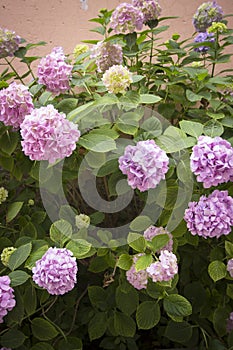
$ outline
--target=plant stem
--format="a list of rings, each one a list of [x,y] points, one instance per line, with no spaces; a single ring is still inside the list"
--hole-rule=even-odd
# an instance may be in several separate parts
[[[9,61],[6,57],[4,58],[7,63],[11,68],[16,75],[18,79],[19,79],[22,84],[24,84],[23,80],[22,79],[19,75],[15,68],[14,67],[11,62],[13,61]]]

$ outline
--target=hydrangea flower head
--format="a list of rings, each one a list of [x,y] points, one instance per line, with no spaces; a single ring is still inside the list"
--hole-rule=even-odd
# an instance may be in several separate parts
[[[65,248],[54,248],[50,247],[40,260],[37,261],[35,267],[32,268],[33,277],[33,281],[39,286],[47,290],[49,294],[56,295],[62,295],[72,290],[76,282],[77,277],[76,277],[78,269],[76,259],[73,255],[71,251]]]
[[[224,23],[218,22],[213,22],[211,26],[208,29],[208,33],[223,33],[227,31],[227,27]]]
[[[227,266],[227,270],[232,278],[233,276],[233,258],[229,260],[228,259]]]
[[[131,267],[126,273],[126,277],[129,283],[135,288],[139,290],[144,289],[146,289],[148,281],[148,273],[144,270],[136,271],[135,265],[139,257],[143,255],[141,254],[139,254],[133,257],[133,263]]]
[[[12,126],[14,130],[18,130],[20,126],[24,119],[27,114],[31,113],[34,107],[31,95],[26,86],[22,84],[17,84],[16,82],[12,82],[8,87],[1,90],[0,93],[0,120],[7,126]]]
[[[144,16],[144,22],[145,24],[150,21],[157,20],[161,13],[161,8],[159,4],[156,0],[132,0],[132,3],[133,5],[141,10]]]
[[[178,267],[176,255],[171,252],[167,250],[162,250],[160,253],[159,260],[151,264],[146,270],[148,274],[148,275],[152,280],[154,282],[170,281],[176,275],[178,271]]]
[[[75,223],[77,228],[80,229],[84,228],[88,228],[90,224],[90,217],[88,215],[82,214],[80,214],[75,216]]]
[[[65,56],[62,47],[55,47],[51,53],[41,59],[38,68],[38,82],[46,86],[47,90],[57,95],[65,92],[70,89],[69,81],[71,77],[72,65],[67,64],[65,61]]]
[[[32,160],[47,160],[53,164],[56,160],[65,158],[70,156],[76,147],[76,143],[80,137],[80,133],[76,124],[69,121],[65,118],[65,114],[59,112],[51,105],[32,110],[34,111],[25,117],[24,121],[21,125],[21,133],[23,140],[21,143],[24,153]]]
[[[5,248],[4,248],[1,254],[1,261],[4,266],[8,267],[9,260],[11,255],[12,255],[13,252],[17,250],[17,248],[11,247],[7,247]]]
[[[75,59],[80,55],[88,51],[89,50],[89,46],[85,44],[80,44],[76,45],[73,51],[73,54]]]
[[[0,58],[8,57],[9,56],[13,56],[16,50],[17,51],[18,50],[20,42],[21,42],[21,37],[17,35],[16,34],[14,31],[9,30],[5,28],[0,28]]]
[[[231,227],[233,224],[233,198],[228,195],[228,191],[223,191],[215,190],[207,197],[204,195],[200,197],[199,202],[190,202],[188,209],[185,210],[185,214],[184,218],[187,223],[187,226],[192,235],[198,235],[205,238],[209,237],[211,238],[215,237],[218,238],[224,235],[228,235],[231,231]]]
[[[0,187],[0,204],[1,204],[6,201],[6,200],[8,196],[8,192],[4,187]]]
[[[192,171],[197,177],[197,181],[203,182],[204,188],[210,188],[211,186],[215,186],[233,179],[233,148],[229,142],[219,137],[212,138],[208,136],[200,136],[197,145],[193,146],[192,153],[190,159],[190,166]]]
[[[194,42],[196,43],[209,42],[214,42],[215,40],[215,39],[212,33],[202,32],[201,32],[195,37]],[[204,46],[201,46],[194,48],[194,51],[202,53],[206,53],[209,49],[209,48],[210,47],[202,45]]]
[[[100,41],[92,48],[90,57],[95,59],[96,64],[97,66],[97,70],[100,72],[104,72],[114,65],[121,65],[123,61],[123,54],[122,47],[118,44],[114,44],[110,42],[106,42]]]
[[[119,167],[123,174],[127,175],[128,179],[128,184],[134,189],[138,189],[142,192],[156,187],[162,179],[165,179],[165,175],[168,170],[169,159],[164,151],[160,147],[155,144],[154,140],[147,140],[145,141],[140,141],[134,146],[128,145],[125,149],[124,155],[119,158]]]
[[[162,227],[156,227],[152,225],[145,230],[143,235],[146,240],[151,241],[155,236],[163,234],[167,234],[169,237],[169,242],[159,251],[164,250],[172,251],[173,247],[173,238],[172,234]]]
[[[13,350],[10,348],[3,347],[1,348],[0,349],[1,350]]]
[[[216,1],[210,2],[212,1],[207,1],[209,2],[205,2],[199,6],[196,12],[193,17],[193,24],[197,32],[204,32],[208,29],[207,28],[211,26],[213,22],[219,22],[222,20],[223,16],[223,12],[221,6],[218,5]]]
[[[121,65],[113,65],[105,72],[102,78],[103,83],[107,89],[110,93],[118,94],[119,93],[124,94],[129,86],[133,82],[132,78],[132,74],[128,69],[128,68]]]
[[[125,34],[134,32],[136,30],[141,30],[143,26],[144,18],[144,16],[141,10],[131,4],[127,3],[120,3],[116,8],[112,14],[110,21],[110,26],[114,31],[117,34],[121,33]]]
[[[10,281],[11,283],[9,276],[1,276],[0,279],[0,323],[4,323],[3,319],[7,314],[7,313],[13,309],[16,303],[15,299],[14,298],[14,292],[13,288],[10,287]]]

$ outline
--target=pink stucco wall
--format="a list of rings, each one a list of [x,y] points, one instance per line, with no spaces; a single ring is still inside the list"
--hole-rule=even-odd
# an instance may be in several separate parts
[[[49,44],[44,48],[39,48],[38,55],[49,53],[51,48],[55,46],[63,46],[65,53],[70,53],[76,44],[86,39],[101,39],[100,35],[88,31],[96,25],[87,20],[96,17],[100,8],[112,9],[125,0],[88,0],[88,8],[86,11],[81,8],[80,0],[0,0],[0,27],[5,27],[15,31],[29,42],[45,41]],[[170,29],[169,34],[178,33],[184,37],[191,36],[194,31],[192,24],[192,17],[196,10],[203,0],[160,0],[160,4],[162,8],[162,16],[179,16],[179,19],[169,20],[165,23],[170,25]],[[218,0],[218,2],[223,8],[225,13],[229,13],[233,12],[233,0]],[[233,28],[233,20],[232,17],[229,21]],[[164,39],[170,38],[166,32]]]

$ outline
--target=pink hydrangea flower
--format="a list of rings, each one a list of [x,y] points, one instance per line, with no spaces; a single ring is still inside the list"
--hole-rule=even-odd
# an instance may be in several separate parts
[[[118,5],[112,14],[110,21],[110,26],[114,31],[114,32],[118,34],[121,33],[125,34],[134,32],[136,30],[141,30],[143,26],[144,18],[144,16],[140,9],[139,9],[131,4],[127,3],[120,3],[122,4]]]
[[[200,136],[197,145],[194,146],[192,152],[190,159],[190,166],[192,171],[197,177],[197,181],[203,182],[204,188],[208,188],[212,186],[216,186],[222,183],[228,182],[233,179],[233,148],[229,142],[219,137],[212,138],[207,136]]]
[[[33,112],[25,117],[24,121],[21,125],[21,134],[23,139],[22,143],[23,152],[32,160],[47,160],[53,164],[56,160],[65,158],[70,156],[76,147],[76,143],[81,135],[77,125],[69,121],[65,118],[65,114],[59,112],[51,105],[48,106],[33,110]]]
[[[173,238],[172,234],[162,227],[156,227],[152,225],[145,230],[143,235],[146,240],[151,241],[155,236],[163,234],[167,234],[169,237],[169,242],[158,252],[161,252],[161,250],[167,250],[171,252],[173,248]]]
[[[70,89],[69,81],[71,77],[72,65],[67,64],[65,61],[65,56],[62,47],[55,47],[50,54],[42,58],[38,66],[38,82],[46,86],[47,90],[57,95],[65,92]]]
[[[167,250],[162,250],[160,253],[159,260],[151,264],[146,270],[148,274],[148,275],[152,280],[154,282],[170,281],[178,272],[178,267],[176,255],[171,252]]]
[[[229,260],[228,261],[227,266],[227,270],[232,278],[233,276],[233,258]]]
[[[146,289],[148,281],[148,275],[146,271],[147,270],[136,271],[135,266],[136,263],[139,257],[143,255],[141,254],[139,254],[133,257],[133,263],[131,267],[126,273],[126,277],[129,283],[135,288],[139,290],[144,289]]]
[[[144,16],[144,23],[155,20],[160,16],[161,12],[161,8],[157,0],[132,0],[132,4],[140,10],[141,10]]]
[[[76,282],[77,277],[76,277],[78,269],[75,256],[74,258],[72,252],[65,248],[54,248],[50,247],[40,260],[37,261],[35,267],[32,268],[33,277],[33,281],[39,286],[47,290],[49,294],[56,295],[62,295],[72,290]]]
[[[1,90],[0,93],[0,120],[7,126],[12,126],[14,130],[18,130],[20,126],[24,119],[27,114],[31,113],[34,107],[31,95],[27,87],[22,84],[17,84],[16,82],[12,82],[8,87]]]
[[[110,42],[106,42],[100,41],[91,50],[91,58],[94,58],[97,66],[97,70],[100,72],[104,72],[114,65],[121,65],[123,61],[123,54],[122,47],[118,44],[114,44]]]
[[[20,42],[21,42],[21,37],[17,35],[16,34],[14,31],[9,30],[5,28],[0,28],[0,58],[8,57],[9,56],[13,56],[16,50],[17,51],[18,50]]]
[[[224,235],[228,235],[231,231],[231,227],[233,224],[233,198],[230,196],[228,196],[228,191],[222,191],[216,190],[207,197],[204,195],[200,197],[199,202],[190,202],[188,209],[185,210],[185,214],[184,218],[187,223],[187,226],[192,235],[198,235],[205,238],[209,237],[211,238],[215,237],[218,238]]]
[[[127,175],[128,179],[128,183],[133,189],[137,188],[141,191],[145,191],[156,187],[162,179],[165,179],[165,175],[168,170],[169,159],[164,151],[160,147],[155,144],[154,140],[148,140],[144,141],[140,141],[134,146],[129,145],[125,149],[124,155],[119,158],[119,167],[123,174]]]
[[[14,292],[13,288],[10,287],[10,278],[7,276],[1,276],[0,279],[0,323],[3,323],[4,321],[3,319],[7,314],[10,311],[15,307],[16,303],[15,299],[14,298]]]

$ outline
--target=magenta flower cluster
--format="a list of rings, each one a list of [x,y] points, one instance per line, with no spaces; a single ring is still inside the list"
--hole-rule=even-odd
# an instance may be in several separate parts
[[[196,12],[193,17],[193,24],[197,32],[206,32],[207,29],[211,26],[213,22],[219,22],[223,19],[223,14],[222,7],[218,5],[216,1],[214,0],[213,2],[209,1],[210,2],[205,2],[199,6]]]
[[[232,257],[229,261],[228,259],[227,266],[227,270],[232,278],[233,278],[233,259]]]
[[[144,16],[140,9],[128,3],[120,3],[122,4],[118,5],[112,14],[110,21],[110,26],[114,31],[114,32],[118,34],[121,33],[125,34],[134,32],[136,30],[141,30],[143,26],[144,18]]]
[[[22,84],[17,84],[16,82],[12,82],[7,88],[0,90],[0,120],[7,126],[12,126],[14,130],[20,129],[19,128],[24,119],[27,114],[31,113],[34,107],[31,95],[26,86]]]
[[[133,6],[134,6],[141,10],[144,16],[144,22],[145,24],[149,22],[149,21],[153,21],[157,19],[160,16],[161,12],[161,8],[159,4],[156,0],[132,0],[132,2]]]
[[[32,268],[33,277],[33,281],[39,286],[47,290],[49,294],[56,295],[62,295],[72,290],[73,289],[77,279],[77,273],[78,269],[75,256],[74,258],[72,252],[65,248],[54,248],[50,247],[40,260],[37,261],[35,267]]]
[[[95,59],[96,64],[97,66],[97,70],[100,72],[104,72],[114,65],[121,65],[123,62],[123,54],[122,47],[118,44],[114,44],[110,42],[106,42],[100,41],[92,48],[90,57]]]
[[[139,290],[144,289],[146,289],[148,281],[148,275],[146,271],[147,270],[144,270],[136,271],[135,265],[139,257],[143,255],[144,254],[139,254],[133,257],[133,263],[131,267],[126,273],[126,277],[129,283],[135,288]]]
[[[70,156],[76,147],[76,143],[81,135],[77,125],[69,121],[65,118],[65,114],[59,112],[51,105],[48,106],[33,110],[31,114],[27,115],[21,125],[21,134],[23,141],[21,142],[24,153],[32,160],[48,160],[49,163],[53,163],[57,160]]]
[[[148,275],[152,280],[154,282],[170,281],[178,272],[178,267],[176,255],[171,252],[167,250],[162,250],[160,253],[159,260],[151,264],[146,270],[148,274]]]
[[[0,58],[8,57],[9,56],[13,56],[16,51],[18,50],[20,42],[21,42],[21,37],[17,35],[16,34],[14,31],[9,30],[5,28],[0,28]]]
[[[72,65],[67,64],[65,61],[65,56],[62,47],[55,47],[51,53],[41,59],[38,68],[38,82],[46,86],[47,90],[57,95],[65,92],[70,89],[69,81],[71,77]]]
[[[220,137],[213,138],[206,136],[200,136],[197,145],[194,146],[192,152],[190,159],[190,164],[192,172],[197,176],[197,181],[203,182],[204,188],[208,188],[212,186],[216,186],[222,183],[228,182],[233,180],[233,149],[230,143]]]
[[[165,175],[168,170],[169,159],[164,151],[160,147],[155,144],[154,140],[148,140],[144,141],[140,141],[134,146],[128,145],[125,149],[124,155],[119,158],[119,167],[123,174],[127,175],[128,179],[128,184],[134,189],[138,189],[141,191],[145,191],[156,187],[162,179],[165,179]]]
[[[197,43],[210,42],[214,42],[215,40],[214,35],[213,33],[201,32],[195,37],[194,42]],[[209,47],[204,45],[203,46],[199,46],[195,48],[194,47],[194,51],[202,53],[206,53],[209,49]]]
[[[224,191],[215,190],[208,197],[204,195],[200,197],[199,202],[190,202],[188,209],[185,210],[185,214],[184,218],[187,223],[187,226],[190,231],[192,235],[198,235],[205,238],[209,237],[211,238],[215,237],[218,238],[224,235],[228,235],[231,231],[231,227],[233,224],[233,198],[228,195],[228,191]]]
[[[159,251],[163,250],[167,250],[171,252],[173,248],[173,238],[172,234],[162,227],[156,227],[152,225],[145,230],[143,235],[146,240],[151,241],[155,236],[163,234],[167,234],[169,236],[169,240],[168,243]]]
[[[0,279],[0,323],[3,323],[4,321],[3,319],[7,314],[10,311],[15,307],[16,303],[14,295],[14,291],[13,288],[10,287],[10,283],[11,281],[9,277],[10,276],[1,276]]]

